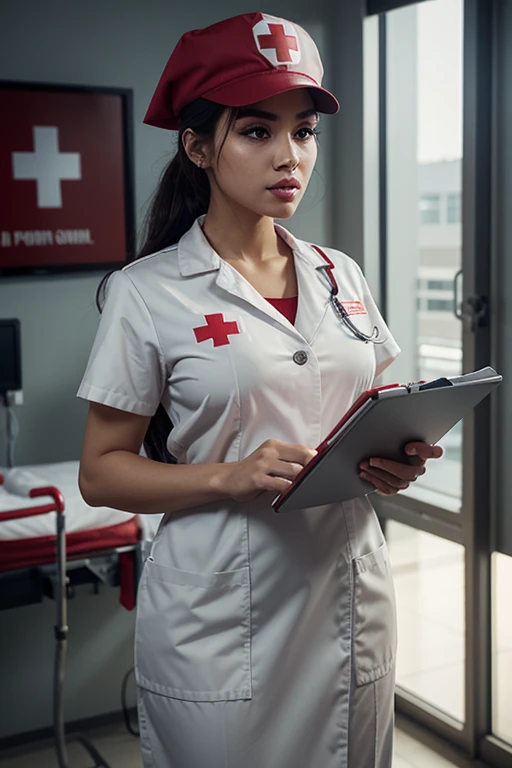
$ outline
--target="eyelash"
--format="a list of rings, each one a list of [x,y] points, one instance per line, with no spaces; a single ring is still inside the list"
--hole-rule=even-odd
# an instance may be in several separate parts
[[[251,126],[240,132],[240,135],[246,136],[254,141],[262,141],[262,138],[258,138],[250,137],[250,134],[256,131],[264,131],[268,133],[268,128],[260,125]],[[303,141],[308,141],[310,138],[315,137],[317,138],[320,134],[320,130],[316,127],[314,128],[306,127],[302,127],[298,131],[308,131],[308,136],[301,139]]]

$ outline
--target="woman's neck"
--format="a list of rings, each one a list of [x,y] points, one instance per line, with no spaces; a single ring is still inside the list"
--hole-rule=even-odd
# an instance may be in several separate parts
[[[287,246],[277,235],[274,228],[274,220],[270,217],[257,215],[249,211],[231,211],[220,210],[211,205],[203,223],[203,231],[210,244],[221,257],[227,261],[242,261],[256,266],[274,258],[278,255],[287,256]]]
[[[219,255],[238,272],[264,297],[292,297],[297,296],[298,287],[292,250],[277,234],[274,228],[274,220],[269,217],[259,217],[242,215],[238,218],[217,216],[209,209],[203,224],[204,233],[210,244]]]

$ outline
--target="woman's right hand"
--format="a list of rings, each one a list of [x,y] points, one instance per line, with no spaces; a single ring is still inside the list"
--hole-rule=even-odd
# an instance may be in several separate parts
[[[251,501],[264,491],[272,491],[277,494],[285,491],[296,476],[311,459],[316,455],[317,451],[301,444],[291,444],[270,438],[244,460],[225,464],[226,478],[226,489],[229,496],[238,501]]]

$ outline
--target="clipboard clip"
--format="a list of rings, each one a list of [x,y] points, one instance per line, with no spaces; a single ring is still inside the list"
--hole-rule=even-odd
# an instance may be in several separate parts
[[[421,389],[422,385],[426,383],[425,380],[420,380],[418,381],[410,382],[405,385],[408,393],[412,393],[419,392]]]

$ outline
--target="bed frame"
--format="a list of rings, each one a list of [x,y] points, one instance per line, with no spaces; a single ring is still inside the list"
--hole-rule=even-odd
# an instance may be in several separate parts
[[[101,584],[120,586],[120,557],[132,556],[135,562],[134,576],[138,582],[142,561],[140,543],[97,552],[68,561],[66,556],[65,501],[61,492],[54,485],[32,489],[29,493],[30,498],[49,497],[52,501],[29,507],[1,513],[0,520],[5,521],[56,512],[56,561],[9,571],[0,572],[0,610],[41,602],[45,596],[56,600],[56,621],[55,628],[56,650],[54,668],[53,707],[54,739],[59,768],[69,768],[66,745],[67,741],[78,741],[94,760],[94,768],[112,768],[89,740],[80,734],[66,734],[63,709],[63,694],[68,631],[67,620],[67,598],[73,596],[77,584],[92,583],[97,590]],[[5,478],[0,473],[0,486]],[[9,589],[1,589],[8,584]]]

